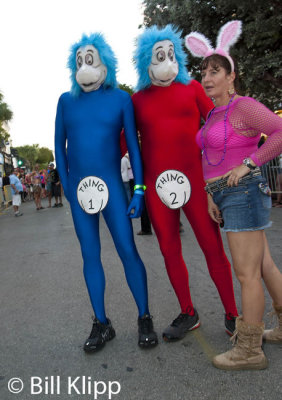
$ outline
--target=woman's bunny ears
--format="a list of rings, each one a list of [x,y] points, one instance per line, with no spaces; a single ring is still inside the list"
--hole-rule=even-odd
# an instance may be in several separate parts
[[[242,22],[238,20],[234,20],[229,22],[222,26],[217,36],[216,49],[213,48],[209,40],[205,36],[200,33],[196,32],[192,32],[185,37],[185,45],[187,49],[191,52],[193,56],[197,57],[201,57],[205,58],[215,53],[223,56],[227,58],[230,62],[232,71],[234,71],[234,63],[232,59],[229,54],[229,50],[231,46],[235,44],[239,37],[242,31]]]

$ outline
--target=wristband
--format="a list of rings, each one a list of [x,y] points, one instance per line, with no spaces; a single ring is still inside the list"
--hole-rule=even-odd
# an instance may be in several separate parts
[[[134,187],[134,191],[138,189],[142,189],[144,192],[146,190],[146,186],[144,185],[135,185]]]
[[[134,193],[135,194],[143,195],[144,197],[144,191],[140,190],[135,190]]]

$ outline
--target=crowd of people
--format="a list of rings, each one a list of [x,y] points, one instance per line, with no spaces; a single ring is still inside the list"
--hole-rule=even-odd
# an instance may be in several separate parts
[[[12,203],[16,217],[22,216],[24,214],[18,210],[22,202],[34,201],[35,205],[37,211],[43,210],[42,202],[43,198],[48,200],[48,204],[47,208],[63,207],[62,198],[63,191],[58,172],[53,163],[50,163],[47,169],[40,169],[39,164],[35,164],[33,171],[25,174],[18,168],[13,168],[10,174],[5,176],[2,180],[3,189],[7,185],[11,185]],[[54,197],[55,201],[52,207],[52,197]]]

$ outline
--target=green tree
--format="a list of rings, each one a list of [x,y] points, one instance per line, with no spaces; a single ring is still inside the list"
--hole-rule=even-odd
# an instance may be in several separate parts
[[[39,147],[39,144],[36,144],[32,145],[26,145],[14,148],[17,150],[19,158],[24,161],[25,164],[28,168],[33,169],[35,164],[39,164],[41,168],[45,168],[52,161],[54,161],[54,158],[52,150],[51,150],[46,147]]]
[[[282,82],[282,2],[277,0],[266,1],[262,0],[206,0],[144,0],[144,26],[148,27],[155,24],[161,27],[171,23],[179,27],[182,32],[183,37],[192,31],[199,31],[211,40],[214,46],[219,28],[225,23],[231,20],[240,19],[243,23],[243,32],[241,38],[231,50],[231,54],[239,63],[239,72],[243,92],[258,99],[271,109],[281,108]],[[189,70],[192,76],[199,80],[199,65],[202,60],[192,57],[189,53]]]
[[[38,149],[36,162],[42,166],[40,167],[47,167],[50,162],[55,160],[54,159],[53,153],[49,148],[43,147]]]
[[[119,84],[119,88],[125,91],[131,95],[133,95],[134,91],[133,87],[131,85],[123,84]]]
[[[10,138],[9,133],[3,128],[3,124],[4,122],[6,123],[10,121],[12,119],[13,115],[12,111],[10,110],[8,105],[4,102],[3,101],[3,95],[0,91],[0,143],[2,140],[6,141]]]
[[[35,145],[26,145],[18,147],[16,147],[16,149],[18,152],[20,158],[25,160],[25,165],[31,169],[32,169],[37,161],[39,149],[39,145],[37,144],[33,144]]]

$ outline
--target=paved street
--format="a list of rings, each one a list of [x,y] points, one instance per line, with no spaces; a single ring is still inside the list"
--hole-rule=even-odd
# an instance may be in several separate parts
[[[269,361],[269,368],[264,371],[224,372],[214,368],[210,361],[214,354],[230,349],[229,339],[224,330],[224,311],[215,288],[209,276],[204,258],[184,217],[180,218],[186,231],[182,234],[184,257],[189,268],[192,297],[201,319],[202,326],[177,343],[164,343],[161,337],[162,330],[179,314],[178,302],[168,280],[155,235],[146,237],[136,235],[140,227],[140,220],[134,221],[135,238],[138,249],[147,269],[151,311],[159,338],[159,344],[154,350],[142,351],[137,345],[137,310],[125,280],[123,269],[112,242],[111,237],[101,217],[102,258],[107,281],[106,292],[107,313],[115,328],[117,336],[101,352],[91,355],[85,354],[82,347],[91,330],[91,309],[82,272],[82,262],[79,244],[74,231],[69,207],[65,199],[63,208],[36,211],[32,202],[22,204],[23,217],[15,218],[11,207],[0,214],[0,301],[1,305],[0,352],[0,399],[55,399],[66,400],[71,399],[166,400],[219,399],[238,400],[282,400],[282,345],[265,345],[264,349]],[[267,232],[271,250],[278,267],[282,270],[281,255],[282,209],[272,209],[273,226]],[[8,382],[15,377],[20,378],[24,384],[23,392],[13,395],[8,389]],[[272,326],[266,315],[271,309],[271,300],[267,295],[265,316],[266,326]],[[235,280],[234,285],[239,308],[240,304],[238,284]],[[19,390],[20,382],[15,381],[11,388],[15,391]],[[45,199],[42,204],[48,206]],[[83,387],[83,379],[87,382]]]

